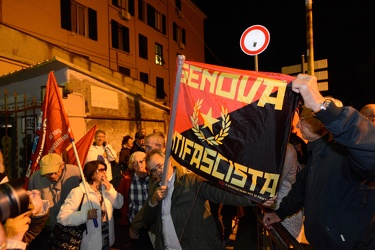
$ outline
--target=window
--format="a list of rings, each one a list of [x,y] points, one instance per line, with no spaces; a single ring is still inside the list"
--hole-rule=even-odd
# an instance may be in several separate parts
[[[80,4],[76,3],[72,1],[71,4],[71,11],[72,27],[72,31],[76,33],[84,36],[88,33],[87,29],[86,24],[88,20],[87,19],[88,14],[87,13],[87,8]]]
[[[157,43],[155,43],[155,64],[163,66],[165,63],[163,57],[163,46]]]
[[[115,21],[113,20],[111,20],[112,40],[112,47],[126,52],[130,52],[130,45],[129,30],[127,27],[123,26]]]
[[[141,72],[140,73],[140,79],[139,77],[140,81],[141,81],[148,84],[149,82],[149,77],[147,73]]]
[[[126,76],[131,76],[131,70],[128,68],[121,66],[119,66],[119,73],[120,73]]]
[[[138,16],[139,20],[144,21],[145,21],[145,15],[144,10],[145,10],[144,6],[145,4],[143,0],[139,0],[138,3]]]
[[[176,13],[178,18],[182,18],[183,15],[181,9],[181,0],[175,0],[175,4],[176,8],[175,7]]]
[[[160,32],[165,35],[166,33],[166,16],[162,14],[155,10],[155,9],[152,5],[148,4],[147,5],[147,24]]]
[[[182,28],[181,29],[181,44],[182,42],[185,46],[186,44],[186,30]]]
[[[163,99],[167,96],[164,90],[164,79],[159,77],[156,77],[156,98],[159,99]]]
[[[186,33],[185,29],[180,27],[174,22],[173,23],[173,40],[179,43],[186,45]]]
[[[97,33],[97,13],[96,11],[74,1],[66,0],[60,0],[61,22],[61,28],[68,30],[89,38],[93,40],[98,40]]]
[[[181,0],[175,0],[176,9],[180,11],[181,11]]]
[[[120,8],[125,10],[129,12],[133,17],[134,15],[134,0],[112,0],[112,5],[113,5]]]
[[[147,42],[147,37],[143,36],[144,35],[139,34],[139,57],[141,58],[148,59],[148,55]]]
[[[162,30],[162,14],[158,13],[160,12],[155,12],[155,27],[153,27],[161,32]]]

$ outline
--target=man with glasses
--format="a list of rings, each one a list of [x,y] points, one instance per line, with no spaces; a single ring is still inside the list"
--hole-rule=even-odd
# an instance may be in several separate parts
[[[360,113],[366,117],[368,119],[374,124],[375,124],[375,104],[368,104],[361,108]]]
[[[319,92],[316,77],[305,75],[298,75],[297,79],[292,82],[292,89],[296,92],[301,94],[305,103],[305,107],[300,115],[299,127],[303,137],[309,141],[307,145],[309,156],[305,167],[298,172],[296,180],[287,196],[283,198],[279,208],[275,212],[265,213],[263,219],[263,224],[270,229],[273,223],[278,222],[304,208],[305,219],[304,223],[306,239],[314,249],[324,250],[339,249],[375,249],[375,134],[375,126],[357,111],[351,107],[340,107],[334,100],[322,96]]]
[[[143,220],[149,225],[153,226],[155,230],[155,249],[224,249],[224,246],[220,238],[214,221],[207,202],[209,200],[213,202],[237,206],[254,206],[258,204],[252,202],[249,198],[243,197],[221,189],[213,185],[201,177],[193,173],[187,173],[182,170],[180,166],[167,166],[168,170],[164,168],[165,154],[157,149],[155,149],[148,153],[146,159],[147,165],[150,170],[155,170],[160,176],[163,171],[168,171],[166,178],[168,181],[166,186],[161,186],[155,182],[150,189],[150,194],[143,208]],[[271,199],[262,204],[268,207],[274,203],[274,199]]]
[[[124,203],[121,209],[121,218],[120,225],[127,226],[133,222],[135,216],[142,207],[144,203],[148,196],[148,189],[150,177],[146,168],[146,161],[145,163],[146,154],[140,151],[136,151],[130,156],[129,161],[129,165],[128,169],[124,172],[120,183],[118,186],[117,191],[124,196]],[[139,231],[140,237],[139,239],[133,239],[132,243],[135,250],[140,249],[152,249],[152,245],[149,237],[147,228],[141,228],[140,233]]]
[[[40,191],[40,195],[43,200],[48,200],[50,204],[50,212],[49,217],[42,231],[31,243],[29,249],[48,249],[48,241],[50,233],[53,229],[56,223],[56,219],[61,206],[72,189],[78,186],[81,180],[80,172],[77,166],[65,163],[60,155],[55,153],[51,153],[42,157],[39,163],[40,165],[40,169],[34,172],[30,177],[28,184],[28,190],[33,190],[35,189]]]

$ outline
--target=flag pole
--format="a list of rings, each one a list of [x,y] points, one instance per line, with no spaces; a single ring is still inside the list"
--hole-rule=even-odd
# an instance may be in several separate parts
[[[94,209],[93,208],[92,204],[89,198],[88,191],[87,183],[84,177],[80,160],[78,154],[75,144],[74,139],[71,139],[72,147],[74,151],[75,157],[76,157],[77,163],[81,176],[82,180],[86,195],[87,199],[88,200],[90,209]],[[98,223],[96,218],[94,218],[93,221],[95,227],[98,227]]]
[[[172,139],[174,132],[174,127],[176,118],[176,114],[178,101],[179,90],[181,79],[182,70],[184,61],[185,61],[185,56],[183,55],[178,55],[177,58],[177,66],[176,79],[174,87],[174,91],[172,107],[171,112],[170,122],[167,139],[166,152],[165,156],[164,169],[162,177],[162,184],[164,187],[167,183],[167,179],[169,168],[171,151],[172,143]]]

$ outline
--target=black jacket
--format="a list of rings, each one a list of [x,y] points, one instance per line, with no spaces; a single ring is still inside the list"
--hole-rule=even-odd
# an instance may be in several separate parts
[[[139,145],[135,142],[134,141],[133,146],[130,151],[130,155],[134,153],[135,152],[140,151],[145,152],[145,149]]]
[[[174,184],[174,189],[171,200],[172,203],[170,211],[177,236],[180,241],[181,249],[188,250],[214,250],[225,249],[221,241],[215,223],[211,214],[207,200],[217,203],[240,206],[251,206],[256,205],[250,199],[233,194],[218,188],[207,182],[204,179],[193,173],[185,173],[181,168],[176,167],[176,178]],[[150,194],[148,199],[143,206],[143,220],[150,225],[155,227],[156,240],[155,245],[155,250],[160,250],[164,249],[164,242],[162,230],[161,210],[162,202],[159,202],[157,206],[151,208],[149,201],[159,184],[155,182],[150,189]]]
[[[375,126],[367,120],[355,110],[349,107],[338,108],[332,104],[327,110],[319,112],[316,117],[322,121],[327,129],[332,132],[334,140],[330,140],[330,134],[308,144],[309,158],[305,167],[298,173],[296,182],[289,193],[283,200],[279,208],[276,212],[281,219],[296,212],[304,207],[305,215],[305,230],[306,238],[314,248],[319,250],[348,249],[375,249],[375,186],[371,186],[375,179]]]

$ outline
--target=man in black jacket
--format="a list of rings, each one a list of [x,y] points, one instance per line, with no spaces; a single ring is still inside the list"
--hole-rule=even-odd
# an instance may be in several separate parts
[[[165,154],[159,149],[155,149],[148,153],[146,157],[147,167],[151,170],[155,170],[162,180],[164,170],[166,172],[167,186],[154,182],[150,188],[149,196],[143,206],[143,221],[154,229],[155,235],[155,250],[172,249],[217,250],[225,248],[219,236],[216,226],[209,209],[208,200],[214,202],[237,206],[253,206],[257,205],[248,198],[237,195],[221,189],[211,184],[201,177],[191,172],[187,173],[179,166],[173,166],[170,164],[164,169]],[[261,205],[268,207],[272,206],[276,196],[266,201]]]
[[[302,95],[306,108],[302,113],[298,125],[301,130],[303,137],[309,141],[308,145],[309,157],[305,167],[298,173],[296,182],[289,193],[283,200],[278,210],[274,212],[264,214],[263,222],[266,227],[271,228],[273,223],[280,221],[304,208],[305,216],[305,235],[310,244],[316,249],[322,250],[343,249],[375,249],[375,126],[357,111],[350,107],[337,107],[333,101],[324,98],[319,92],[315,76],[299,75],[292,85],[293,90]]]
[[[133,146],[130,151],[130,155],[135,152],[138,151],[146,152],[145,151],[145,147],[144,143],[145,135],[143,135],[141,131],[137,131],[135,135],[135,140],[133,144]]]

